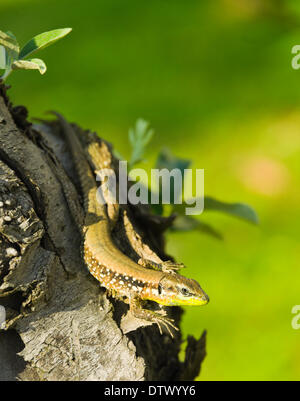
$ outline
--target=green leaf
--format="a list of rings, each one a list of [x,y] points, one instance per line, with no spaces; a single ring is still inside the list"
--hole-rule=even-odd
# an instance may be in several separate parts
[[[146,121],[142,119],[138,119],[136,122],[135,128],[129,128],[129,140],[132,147],[132,152],[129,164],[130,168],[134,165],[143,160],[144,155],[146,147],[152,138],[154,133],[154,131],[148,127],[151,125]]]
[[[6,67],[6,54],[5,47],[1,45],[0,48],[0,69],[5,69]]]
[[[187,231],[195,231],[195,230],[200,232],[211,236],[217,239],[222,240],[223,238],[222,234],[211,226],[199,220],[189,216],[177,216],[174,221],[171,227],[171,230],[174,231],[186,232]]]
[[[30,70],[35,69],[39,70],[40,73],[43,74],[45,73],[47,69],[46,65],[43,60],[39,59],[30,59],[28,60],[18,60],[13,62],[12,67],[13,70],[17,69],[21,69]]]
[[[6,52],[6,61],[5,68],[9,68],[11,64],[12,64],[14,60],[18,59],[19,53],[19,46],[14,35],[10,32],[6,32],[0,31],[0,45],[1,45],[5,48]]]
[[[162,149],[158,156],[156,163],[156,168],[161,169],[165,168],[169,170],[178,169],[179,169],[183,174],[184,170],[188,168],[191,162],[190,160],[186,159],[179,158],[173,155],[169,149],[165,148],[163,149]]]
[[[175,156],[171,153],[169,149],[165,148],[161,150],[158,156],[155,167],[160,170],[162,169],[166,169],[170,171],[174,169],[179,169],[182,175],[182,189],[184,185],[184,170],[188,168],[191,162],[190,160],[186,159],[179,158]],[[170,204],[174,204],[176,200],[180,197],[181,193],[175,193],[174,178],[170,182]],[[159,190],[159,194],[162,194],[161,182],[160,181]]]
[[[42,33],[38,35],[33,38],[27,43],[25,45],[22,49],[20,53],[19,59],[23,59],[31,54],[48,46],[54,43],[60,39],[64,37],[71,32],[72,28],[65,28],[61,29],[57,29]]]
[[[241,203],[228,203],[222,202],[210,197],[204,197],[204,211],[209,211],[209,210],[222,212],[242,219],[246,221],[254,224],[258,224],[259,220],[257,215],[254,209],[249,206],[249,205]],[[185,215],[185,211],[186,207],[190,207],[190,205],[187,205],[183,200],[182,204],[173,205],[173,212],[181,215]]]
[[[14,35],[9,32],[6,32],[0,31],[0,45],[4,46],[6,49],[13,53],[18,55],[19,51],[19,47]]]
[[[6,31],[6,34],[9,36],[17,43],[17,40],[15,35],[10,31]],[[17,46],[19,47],[18,43]]]
[[[258,216],[253,208],[246,204],[240,203],[230,203],[222,202],[210,197],[204,197],[204,210],[213,210],[223,212],[231,215],[245,220],[254,224],[258,224],[259,222]]]

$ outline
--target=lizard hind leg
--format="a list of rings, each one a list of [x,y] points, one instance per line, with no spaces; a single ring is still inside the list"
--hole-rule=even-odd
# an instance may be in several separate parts
[[[162,336],[163,333],[162,326],[166,328],[171,337],[174,338],[174,334],[172,332],[171,328],[177,331],[180,330],[174,325],[174,320],[166,317],[166,313],[163,309],[159,312],[149,310],[142,307],[142,302],[137,298],[135,298],[130,300],[130,310],[134,317],[155,323],[158,327],[159,331]]]
[[[127,305],[129,302],[129,301],[127,297],[119,294],[116,290],[112,289],[106,289],[107,296],[110,297],[111,297],[119,301],[125,302]]]

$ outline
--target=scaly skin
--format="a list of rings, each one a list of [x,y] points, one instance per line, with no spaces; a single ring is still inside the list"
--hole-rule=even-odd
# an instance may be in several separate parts
[[[165,311],[156,312],[143,308],[143,301],[150,300],[162,305],[170,306],[179,305],[203,305],[208,303],[209,299],[198,283],[177,273],[178,266],[169,263],[158,265],[149,261],[143,261],[143,266],[136,263],[120,251],[114,244],[111,238],[111,222],[107,206],[99,203],[96,199],[97,188],[95,179],[80,143],[71,125],[67,123],[61,115],[55,113],[59,119],[70,147],[76,169],[79,177],[84,199],[84,206],[86,215],[85,224],[82,229],[84,234],[84,260],[91,274],[114,296],[129,302],[131,311],[136,317],[157,323],[161,333],[161,325],[165,326],[172,336],[169,326],[177,329],[170,319],[164,317]],[[89,154],[96,169],[102,168],[101,162],[97,155],[97,143],[92,143],[88,149]]]

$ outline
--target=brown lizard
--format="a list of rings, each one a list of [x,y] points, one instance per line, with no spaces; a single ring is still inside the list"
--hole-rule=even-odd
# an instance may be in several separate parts
[[[111,236],[112,216],[112,210],[117,213],[118,209],[117,205],[107,205],[97,202],[97,187],[95,178],[79,140],[72,126],[58,113],[54,113],[58,118],[63,128],[63,132],[67,139],[80,182],[84,200],[85,222],[82,229],[84,236],[84,260],[91,274],[107,289],[118,298],[123,298],[130,306],[130,310],[134,316],[157,324],[162,334],[161,325],[165,325],[172,337],[171,327],[178,330],[173,321],[165,316],[165,311],[152,311],[143,307],[143,302],[149,300],[165,306],[184,305],[203,305],[208,303],[209,299],[196,280],[184,277],[176,272],[183,265],[170,262],[164,262],[160,264],[145,260],[141,260],[138,264],[120,251],[113,242]],[[94,166],[99,170],[102,166],[97,157],[97,149],[98,143],[91,143],[87,149]]]

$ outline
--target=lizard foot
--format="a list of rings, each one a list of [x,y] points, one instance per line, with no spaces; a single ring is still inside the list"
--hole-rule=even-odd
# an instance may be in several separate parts
[[[160,263],[157,263],[153,261],[146,259],[140,258],[138,262],[141,265],[147,268],[148,268],[166,273],[174,273],[183,268],[186,266],[182,263],[176,263],[170,260],[168,261],[164,261]]]
[[[170,260],[161,263],[162,269],[163,272],[170,273],[174,273],[181,269],[187,267],[182,263],[176,263]]]
[[[149,321],[154,323],[158,326],[161,336],[163,333],[162,327],[165,327],[172,338],[174,338],[171,328],[177,331],[180,331],[175,325],[173,319],[166,317],[166,313],[164,310],[158,311],[153,311],[143,308],[140,301],[135,299],[130,302],[130,309],[132,313],[135,317]]]
[[[155,313],[155,317],[154,315],[153,318],[159,329],[159,331],[161,335],[163,334],[161,325],[163,325],[167,330],[171,337],[174,338],[174,336],[171,330],[171,328],[176,329],[174,330],[179,331],[179,329],[173,324],[174,320],[163,316],[159,313]]]

